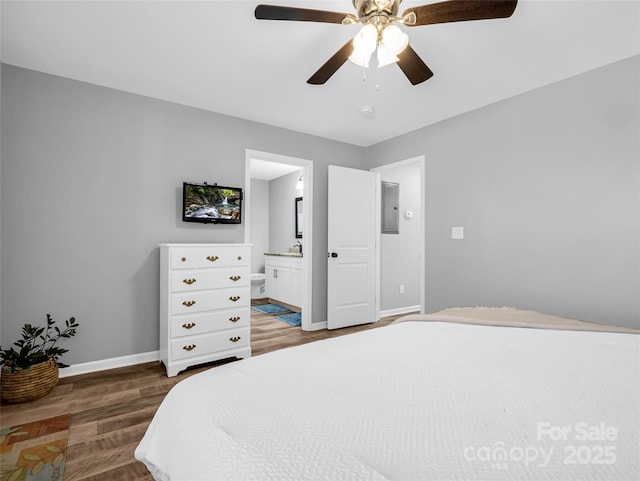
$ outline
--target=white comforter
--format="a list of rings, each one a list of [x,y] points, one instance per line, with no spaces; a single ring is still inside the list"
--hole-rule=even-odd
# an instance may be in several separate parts
[[[135,454],[159,481],[227,480],[334,480],[465,480],[639,480],[640,335],[617,333],[557,331],[430,322],[407,322],[275,352],[218,367],[182,381],[165,398]]]

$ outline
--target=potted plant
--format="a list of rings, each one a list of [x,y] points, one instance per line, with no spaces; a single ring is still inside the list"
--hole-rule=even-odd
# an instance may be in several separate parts
[[[58,362],[58,358],[69,350],[56,345],[61,338],[70,338],[75,336],[78,324],[73,316],[65,321],[65,328],[61,329],[55,325],[55,322],[48,313],[46,326],[33,326],[27,323],[22,327],[21,339],[15,342],[13,347],[6,349],[0,349],[0,365],[2,365],[2,374],[0,386],[2,398],[10,402],[22,402],[37,399],[47,394],[58,384],[58,368],[68,366]]]

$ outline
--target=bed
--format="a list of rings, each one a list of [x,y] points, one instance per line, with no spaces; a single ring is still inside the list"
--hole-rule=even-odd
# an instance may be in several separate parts
[[[332,480],[402,481],[421,480],[639,480],[640,335],[632,329],[616,328],[507,308],[451,308],[432,315],[407,316],[388,326],[277,351],[214,368],[181,381],[166,396],[135,453],[158,481],[235,480]]]

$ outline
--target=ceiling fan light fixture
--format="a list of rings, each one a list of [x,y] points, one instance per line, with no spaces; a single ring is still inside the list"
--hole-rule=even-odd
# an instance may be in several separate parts
[[[388,25],[382,32],[382,38],[381,42],[392,54],[396,56],[406,48],[409,42],[408,35],[395,25]]]
[[[383,44],[380,44],[377,49],[377,53],[378,67],[383,67],[396,62],[400,59],[393,52]]]
[[[409,8],[399,17],[398,12],[402,0],[352,0],[357,15],[345,13],[305,8],[271,5],[257,5],[254,14],[257,19],[315,22],[349,25],[360,23],[364,26],[353,39],[345,42],[306,82],[312,85],[320,85],[326,83],[347,60],[367,69],[373,51],[377,50],[378,67],[395,62],[413,86],[432,78],[433,73],[416,52],[409,45],[408,36],[392,23],[398,23],[408,27],[511,17],[516,8],[519,0],[435,0],[423,5]],[[362,79],[366,79],[365,72]]]
[[[353,39],[353,52],[348,59],[357,65],[367,68],[369,64],[369,60],[377,45],[377,39],[378,35],[376,27],[368,23],[367,25],[363,26],[359,33]]]
[[[408,45],[408,36],[395,25],[389,25],[382,31],[381,40],[377,48],[378,67],[382,67],[399,61],[398,54],[402,52]]]

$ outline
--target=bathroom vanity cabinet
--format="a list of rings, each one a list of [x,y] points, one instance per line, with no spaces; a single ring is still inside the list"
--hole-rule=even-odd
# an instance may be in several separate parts
[[[304,279],[302,266],[303,260],[300,255],[272,254],[265,254],[265,296],[273,300],[282,302],[297,307],[301,307],[304,289]]]
[[[232,357],[244,358],[251,356],[250,339],[250,245],[242,244],[160,244],[160,357],[170,378],[189,366]]]

